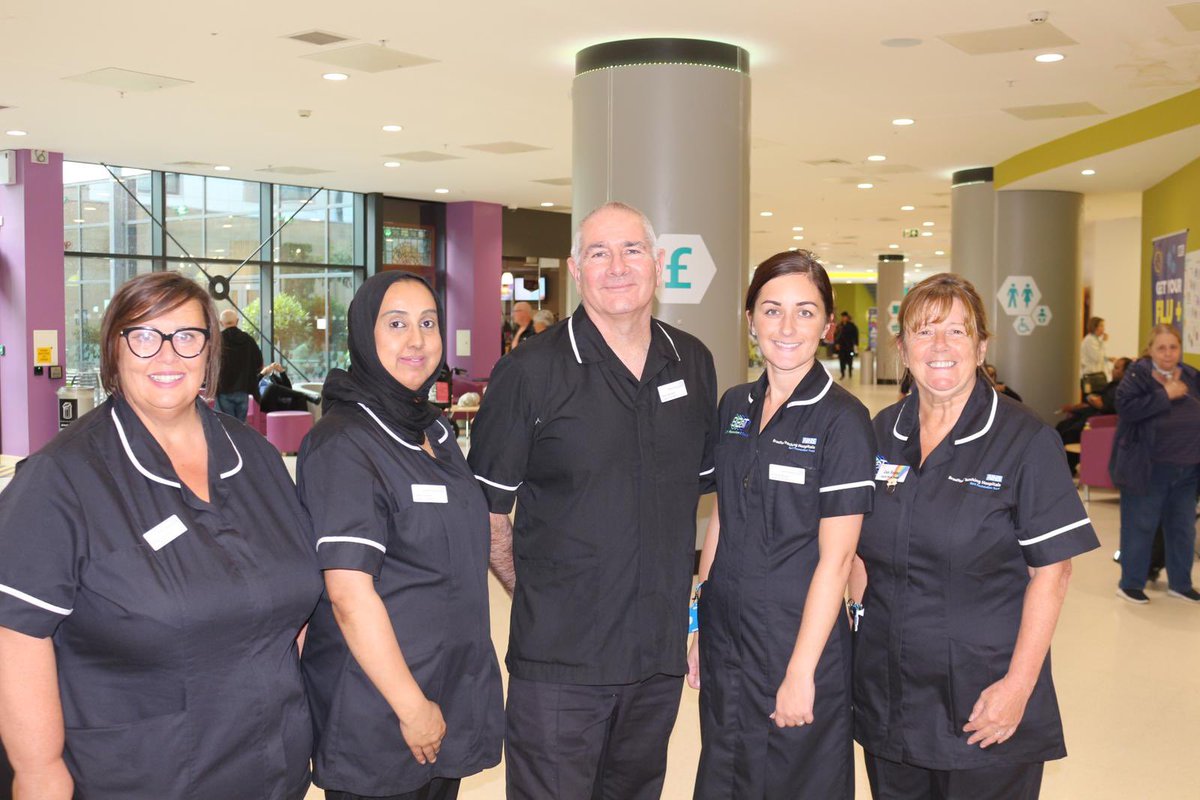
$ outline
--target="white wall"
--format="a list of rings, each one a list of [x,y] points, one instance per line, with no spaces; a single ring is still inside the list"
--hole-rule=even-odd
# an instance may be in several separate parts
[[[1141,193],[1085,195],[1082,239],[1083,285],[1092,292],[1091,314],[1105,319],[1109,337],[1105,352],[1114,357],[1128,356],[1134,357],[1139,353],[1144,335],[1139,329],[1141,218]]]

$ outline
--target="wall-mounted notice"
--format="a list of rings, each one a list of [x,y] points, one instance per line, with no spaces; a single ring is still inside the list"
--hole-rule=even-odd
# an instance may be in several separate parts
[[[1153,325],[1170,324],[1183,334],[1184,280],[1184,271],[1188,231],[1184,230],[1156,238],[1152,241],[1151,281],[1151,317]]]
[[[1200,353],[1200,250],[1195,250],[1186,254],[1184,273],[1184,302],[1183,321],[1184,351],[1191,353]]]

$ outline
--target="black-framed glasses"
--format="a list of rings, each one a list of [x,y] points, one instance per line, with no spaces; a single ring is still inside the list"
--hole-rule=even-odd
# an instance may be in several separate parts
[[[149,326],[132,326],[122,330],[119,335],[125,339],[130,350],[135,356],[145,359],[151,358],[159,353],[164,342],[170,342],[175,353],[182,358],[194,358],[201,354],[208,342],[210,333],[206,328],[191,327],[181,328],[169,334]]]

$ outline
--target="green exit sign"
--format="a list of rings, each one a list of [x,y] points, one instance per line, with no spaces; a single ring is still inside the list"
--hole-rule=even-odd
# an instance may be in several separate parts
[[[903,238],[918,238],[921,232],[919,228],[909,228],[903,230]]]

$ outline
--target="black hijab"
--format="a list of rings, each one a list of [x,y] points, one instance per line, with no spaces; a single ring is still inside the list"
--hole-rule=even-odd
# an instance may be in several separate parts
[[[436,294],[424,279],[414,274],[398,271],[388,271],[376,274],[364,282],[355,295],[348,309],[349,348],[351,365],[349,371],[334,369],[329,372],[322,390],[322,409],[327,411],[341,404],[365,404],[407,442],[420,445],[424,440],[424,432],[441,414],[441,410],[428,401],[428,393],[441,371],[445,352],[443,308]],[[392,285],[401,280],[416,281],[430,291],[436,304],[439,333],[443,338],[443,360],[418,390],[409,389],[394,378],[380,361],[375,344],[374,329],[385,294]]]

